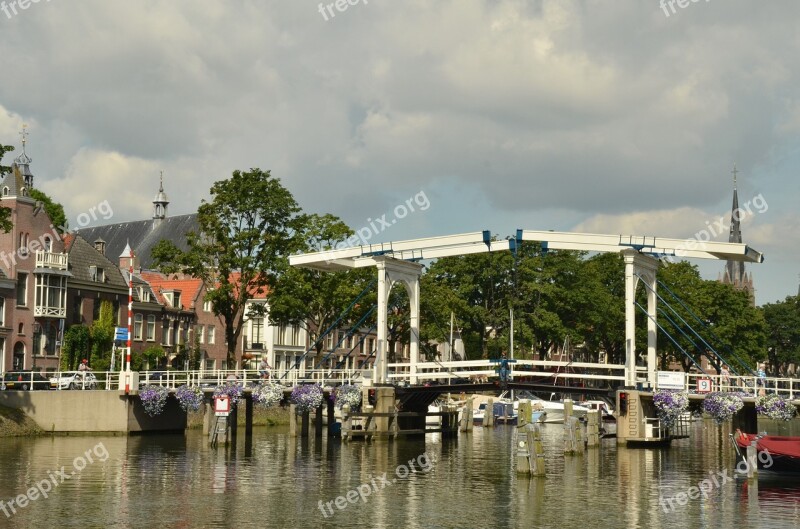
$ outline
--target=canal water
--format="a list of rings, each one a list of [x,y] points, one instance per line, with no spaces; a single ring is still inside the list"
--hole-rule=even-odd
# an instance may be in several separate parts
[[[497,427],[443,440],[432,434],[423,439],[372,443],[290,438],[284,428],[256,428],[250,444],[241,435],[235,447],[211,449],[198,430],[182,436],[109,437],[59,437],[4,439],[0,440],[0,527],[21,528],[57,527],[104,528],[263,528],[490,528],[779,528],[800,527],[800,481],[769,478],[763,474],[757,484],[733,478],[736,464],[727,426],[717,427],[709,420],[693,422],[692,438],[674,442],[670,448],[632,449],[618,447],[612,439],[580,456],[563,456],[563,429],[558,425],[544,425],[547,475],[544,479],[515,474],[512,465],[514,427]],[[759,427],[774,434],[799,435],[798,420],[786,426],[760,420]]]

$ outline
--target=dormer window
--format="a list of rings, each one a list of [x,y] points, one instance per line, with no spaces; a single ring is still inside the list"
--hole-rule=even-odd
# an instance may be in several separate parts
[[[181,308],[180,295],[180,291],[170,291],[168,292],[164,292],[163,294],[166,301],[171,307],[176,308]]]
[[[10,190],[8,186],[4,186],[2,190],[2,196],[8,196],[10,191]]]
[[[138,287],[138,294],[140,302],[146,303],[150,302],[150,291],[147,289],[143,287]]]
[[[45,236],[43,239],[43,243],[44,251],[49,253],[52,252],[52,240],[49,236]]]
[[[90,281],[104,283],[105,281],[104,268],[92,265],[89,268]]]

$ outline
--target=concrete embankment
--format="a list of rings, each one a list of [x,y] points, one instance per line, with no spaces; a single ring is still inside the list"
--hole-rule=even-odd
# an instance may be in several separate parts
[[[148,432],[183,432],[186,427],[186,413],[181,410],[175,398],[169,398],[162,413],[154,418],[147,415],[137,395],[126,395],[120,391],[1,391],[0,396],[0,406],[18,410],[26,415],[45,432],[60,433],[121,433],[126,434]]]
[[[40,435],[44,432],[35,422],[24,413],[19,410],[4,407],[0,405],[0,437],[11,437]]]

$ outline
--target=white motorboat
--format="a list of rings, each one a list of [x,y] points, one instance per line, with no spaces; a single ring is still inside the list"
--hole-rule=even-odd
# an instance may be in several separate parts
[[[535,407],[541,407],[546,414],[541,422],[548,423],[564,423],[564,405],[563,401],[548,401],[535,396],[531,394],[527,394],[523,397],[530,400]],[[572,415],[579,418],[585,418],[589,408],[577,404],[573,404],[573,410]]]
[[[617,426],[616,419],[612,408],[609,403],[601,400],[589,400],[581,402],[581,405],[586,407],[592,410],[596,410],[600,412],[600,423],[601,433],[603,437],[615,436],[617,431],[616,426]]]

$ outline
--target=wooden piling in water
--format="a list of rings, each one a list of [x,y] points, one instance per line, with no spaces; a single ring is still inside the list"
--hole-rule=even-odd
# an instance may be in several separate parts
[[[471,432],[473,429],[473,398],[471,397],[466,400],[466,401],[461,413],[462,416],[461,421],[461,425],[460,432]]]
[[[579,420],[575,417],[570,416],[567,420],[564,426],[565,440],[565,447],[564,449],[565,455],[582,455],[584,450],[584,446],[582,438],[582,430]]]
[[[486,404],[486,408],[485,406],[484,412],[483,427],[494,427],[495,423],[494,421],[493,408],[494,402],[493,398],[488,398]]]
[[[297,437],[297,421],[296,404],[290,404],[289,409],[289,432],[291,437]]]
[[[600,412],[597,410],[590,410],[587,415],[587,447],[591,448],[600,446],[599,422]]]
[[[314,428],[315,438],[321,438],[323,433],[323,405],[319,405],[316,410],[314,424]]]

